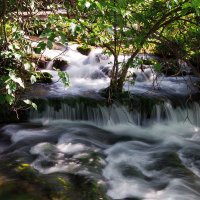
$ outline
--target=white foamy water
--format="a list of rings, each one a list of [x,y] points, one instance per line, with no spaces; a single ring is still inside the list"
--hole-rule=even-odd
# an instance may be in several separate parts
[[[136,139],[132,141],[118,143],[106,150],[107,158],[107,164],[102,174],[107,178],[110,185],[107,194],[114,199],[122,199],[130,197],[138,197],[142,199],[150,199],[154,200],[161,199],[165,200],[198,199],[199,197],[199,191],[192,188],[197,184],[196,181],[199,181],[199,168],[200,164],[198,160],[194,161],[196,153],[192,156],[194,152],[200,150],[200,143],[194,144],[191,140],[196,134],[200,135],[200,132],[197,132],[196,128],[189,122],[172,122],[168,123],[159,123],[147,128],[128,125],[121,127],[119,126],[108,129],[118,134],[129,135]],[[186,182],[188,178],[192,182]]]
[[[62,50],[52,50],[46,49],[42,55],[51,60],[44,71],[47,71],[53,75],[53,83],[48,86],[45,86],[45,93],[43,90],[42,95],[45,96],[55,96],[78,95],[86,96],[90,93],[93,94],[93,93],[105,88],[109,86],[110,80],[109,75],[112,67],[113,61],[113,56],[109,57],[103,53],[103,49],[100,48],[92,49],[88,56],[83,55],[77,51],[77,44],[69,44],[67,48]],[[128,79],[129,81],[125,83],[124,89],[129,91],[134,94],[138,94],[149,93],[152,95],[161,95],[165,96],[174,95],[185,95],[198,92],[195,86],[195,82],[199,80],[194,77],[190,76],[180,77],[165,77],[162,75],[157,76],[151,65],[145,67],[142,71],[139,65],[134,68],[130,68],[128,74]],[[64,87],[59,78],[56,72],[52,70],[53,60],[56,59],[62,60],[67,62],[68,64],[66,71],[69,75],[70,85],[69,87]],[[130,57],[119,55],[119,64],[125,62]],[[42,90],[40,87],[36,86],[36,90],[37,92],[33,92],[35,96],[42,96],[38,93]],[[130,84],[134,81],[134,85]]]
[[[41,71],[46,71],[53,75],[53,79],[54,83],[48,87],[50,97],[51,96],[61,96],[66,94],[70,94],[74,95],[81,94],[91,91],[98,92],[100,89],[108,87],[110,80],[108,76],[104,73],[102,71],[101,67],[105,67],[109,70],[111,66],[112,59],[102,53],[102,48],[92,49],[88,56],[83,55],[76,50],[77,45],[69,45],[67,49],[62,51],[60,50],[52,50],[46,49],[43,54],[47,58],[51,59],[52,61],[50,61],[45,70]],[[52,70],[53,60],[55,59],[64,60],[69,64],[66,71],[69,76],[70,82],[69,87],[64,87],[57,74],[58,73]]]
[[[30,128],[28,124],[8,125],[2,129],[4,133],[10,136],[13,144],[17,144],[17,146],[12,146],[10,151],[17,152],[24,151],[23,145],[26,145],[26,153],[21,155],[34,155],[30,164],[35,169],[40,173],[45,174],[60,173],[86,176],[99,181],[106,185],[106,193],[112,200],[131,198],[137,198],[143,200],[198,200],[200,197],[200,157],[199,153],[200,149],[200,108],[199,103],[193,103],[189,108],[183,108],[177,107],[175,110],[169,101],[162,105],[157,105],[152,109],[152,113],[150,121],[147,126],[141,126],[136,123],[134,117],[134,113],[129,112],[127,108],[120,105],[113,105],[113,108],[100,107],[95,109],[90,107],[84,115],[81,114],[82,111],[80,107],[70,107],[54,119],[55,115],[52,109],[49,113],[49,117],[43,124],[44,117],[47,113],[45,112],[41,118],[37,118],[37,123],[30,123]]]

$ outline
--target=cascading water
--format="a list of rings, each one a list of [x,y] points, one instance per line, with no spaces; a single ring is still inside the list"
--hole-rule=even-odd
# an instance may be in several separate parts
[[[59,179],[64,188],[61,193],[69,196],[69,188],[68,176],[77,177],[78,181],[72,186],[78,188],[74,193],[78,195],[78,190],[83,190],[80,186],[81,176],[86,178],[85,185],[91,180],[97,184],[96,188],[101,187],[106,195],[99,195],[97,189],[88,188],[99,197],[87,197],[83,196],[89,191],[83,191],[79,197],[67,196],[68,199],[76,200],[110,199],[169,200],[200,200],[200,158],[199,154],[200,146],[200,105],[198,101],[186,106],[175,106],[169,101],[154,103],[148,111],[148,115],[144,115],[137,104],[132,108],[118,104],[108,107],[101,103],[92,106],[89,100],[77,103],[65,102],[60,100],[59,105],[50,101],[36,111],[30,112],[30,122],[6,125],[1,128],[1,140],[5,143],[0,150],[0,161],[14,168],[17,172],[27,165],[44,179],[53,178],[50,188],[55,188]],[[98,77],[94,80],[90,77],[95,71],[100,69],[102,63],[97,64],[93,52],[89,57],[81,55],[79,62],[75,61],[80,53],[76,52],[68,55],[69,68],[67,72],[71,75],[72,86],[66,90],[62,88],[60,83],[56,82],[50,86],[50,96],[54,97],[56,93],[66,94],[77,89],[78,93],[94,88],[98,90],[106,85],[109,77]],[[168,90],[173,95],[177,92],[182,94],[186,85],[183,80],[179,79],[178,83],[172,79],[166,78],[160,85],[157,91],[153,92],[153,96],[161,95]],[[134,87],[128,88],[133,92],[143,93],[148,91],[152,82],[151,77],[146,75],[143,81],[141,77]],[[37,181],[36,184],[44,184],[43,181]],[[103,86],[99,86],[102,80]],[[61,189],[56,188],[59,193]]]
[[[99,90],[108,87],[110,81],[109,74],[112,67],[113,57],[109,57],[103,54],[103,49],[99,48],[91,50],[90,54],[86,56],[82,54],[77,51],[77,45],[71,43],[66,49],[60,50],[44,50],[43,56],[51,60],[55,59],[54,60],[58,59],[67,62],[66,72],[69,74],[70,82],[70,87],[64,88],[58,76],[56,71],[52,70],[53,61],[50,61],[45,70],[42,71],[47,71],[53,75],[53,84],[46,85],[44,91],[40,85],[35,85],[33,91],[28,95],[43,97],[45,96],[48,97],[75,95],[88,96],[94,96],[94,93],[98,93]],[[130,80],[125,83],[124,89],[129,91],[134,94],[148,94],[157,96],[161,96],[161,95],[169,97],[171,95],[186,95],[192,93],[198,92],[198,88],[195,84],[199,79],[192,76],[176,77],[166,77],[162,75],[157,76],[153,70],[151,65],[141,70],[140,67],[136,68],[130,68],[128,75]],[[122,63],[128,59],[128,56],[119,56],[119,63]],[[133,77],[136,76],[134,85],[132,85]]]
[[[111,199],[117,199],[136,198],[144,200],[155,200],[159,199],[166,200],[198,200],[200,196],[200,167],[198,151],[200,150],[200,107],[199,103],[194,103],[189,107],[185,109],[178,107],[174,110],[171,104],[168,102],[161,105],[155,105],[152,111],[150,122],[147,126],[143,127],[136,123],[135,112],[129,112],[127,108],[119,105],[114,105],[109,110],[104,106],[100,106],[96,108],[88,108],[84,110],[84,105],[79,105],[72,107],[66,105],[62,105],[59,112],[55,115],[55,111],[50,107],[41,115],[32,112],[31,122],[24,124],[8,125],[3,127],[1,132],[11,138],[12,145],[7,147],[2,154],[7,157],[12,157],[18,152],[25,162],[30,163],[32,168],[36,169],[38,172],[47,176],[53,173],[73,174],[87,177],[98,182],[106,188],[107,194]]]

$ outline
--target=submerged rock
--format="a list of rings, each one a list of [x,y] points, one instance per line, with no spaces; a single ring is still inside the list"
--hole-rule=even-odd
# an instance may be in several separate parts
[[[106,76],[110,77],[111,75],[111,69],[108,67],[104,66],[100,66],[100,68],[99,68]]]
[[[98,70],[94,72],[93,72],[90,77],[92,79],[99,79],[106,78],[105,74],[102,72]]]

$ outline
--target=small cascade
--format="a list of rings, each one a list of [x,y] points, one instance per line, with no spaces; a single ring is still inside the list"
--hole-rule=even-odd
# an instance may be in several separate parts
[[[30,120],[41,119],[45,121],[48,120],[60,120],[79,121],[88,122],[86,123],[94,124],[98,126],[113,126],[116,124],[129,124],[127,123],[134,124],[138,124],[140,120],[140,114],[136,110],[132,111],[130,111],[124,106],[116,104],[111,105],[113,106],[100,105],[96,104],[95,106],[90,106],[82,102],[83,103],[79,103],[81,102],[70,105],[65,103],[61,103],[59,107],[59,109],[57,109],[53,106],[47,105],[41,113],[36,111],[32,110],[30,114]]]
[[[86,91],[91,93],[95,92],[98,93],[102,89],[108,88],[110,81],[110,76],[114,58],[111,56],[105,55],[102,48],[91,49],[91,50],[88,56],[82,54],[77,50],[78,44],[70,44],[66,47],[61,50],[53,49],[46,49],[42,55],[50,61],[47,65],[45,70],[52,74],[53,78],[53,83],[45,88],[48,94],[46,94],[47,97],[51,97],[73,95],[79,95],[83,96]],[[200,79],[188,75],[183,77],[167,77],[161,74],[158,75],[153,69],[154,67],[151,65],[141,65],[139,64],[133,68],[130,68],[127,77],[127,81],[124,86],[124,90],[129,91],[133,94],[139,94],[141,95],[149,93],[150,96],[164,96],[168,98],[179,95],[186,96],[190,94],[194,94],[198,93],[198,89],[195,85]],[[63,85],[53,67],[54,63],[56,60],[61,62],[57,62],[56,67],[57,68],[67,72],[69,76],[70,85],[66,89]],[[125,61],[126,62],[129,56],[119,55],[118,60],[121,66]],[[154,57],[148,54],[146,60]],[[33,92],[32,96],[38,96]],[[138,57],[142,57],[139,54]]]
[[[179,106],[175,108],[169,103],[171,102],[166,102],[163,104],[155,105],[153,108],[151,118],[157,121],[157,122],[161,122],[165,121],[170,122],[186,122],[190,123],[195,126],[200,127],[200,104],[196,102],[194,102],[188,106],[186,107],[181,107]]]
[[[158,103],[152,103],[151,107],[146,107],[146,112],[144,108],[148,105],[136,105],[131,108],[124,106],[120,104],[115,104],[108,106],[104,103],[93,102],[91,106],[89,102],[93,100],[87,99],[82,101],[76,101],[72,103],[65,101],[60,101],[56,107],[56,100],[53,104],[51,101],[47,102],[42,107],[41,111],[37,111],[33,110],[30,113],[30,119],[33,120],[37,119],[50,120],[63,120],[78,121],[82,121],[99,126],[113,126],[121,124],[129,124],[146,125],[154,123],[163,123],[161,122],[169,123],[174,122],[178,123],[181,122],[185,122],[190,123],[200,128],[200,104],[196,102],[193,103],[188,106],[173,106],[170,101],[166,102],[166,101]],[[143,106],[143,112],[139,107]]]
[[[98,73],[102,72],[99,67],[110,67],[112,66],[108,64],[112,62],[111,61],[110,58],[106,55],[103,54],[103,49],[100,48],[92,49],[88,56],[86,56],[80,53],[76,50],[77,46],[78,45],[69,45],[67,49],[68,50],[63,51],[55,50],[46,50],[43,55],[51,60],[48,65],[47,64],[46,70],[52,70],[53,68],[53,60],[58,59],[65,61],[68,63],[67,73],[68,73],[73,83],[73,79],[81,78],[90,79],[94,72]],[[103,77],[98,77],[95,79],[101,78]]]
[[[109,76],[110,70],[112,66],[112,59],[107,56],[103,54],[103,49],[99,48],[95,49],[92,49],[88,56],[81,54],[77,49],[77,45],[71,44],[63,51],[59,50],[52,50],[46,49],[43,56],[51,60],[47,65],[45,70],[42,69],[42,71],[46,71],[53,76],[53,83],[45,90],[48,91],[48,97],[60,96],[71,95],[80,95],[84,96],[84,91],[91,92],[97,92],[101,89],[108,87],[110,80]],[[65,88],[59,78],[57,73],[53,68],[55,59],[60,61],[60,65],[64,64],[66,66],[56,66],[56,68],[66,71],[69,76],[69,80],[70,84],[69,87]],[[32,94],[32,96],[37,96],[37,94]]]

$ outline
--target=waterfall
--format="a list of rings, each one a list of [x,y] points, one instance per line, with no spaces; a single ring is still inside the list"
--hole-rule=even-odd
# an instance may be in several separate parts
[[[147,124],[165,122],[165,123],[176,122],[188,122],[196,126],[200,127],[200,105],[197,101],[187,106],[173,106],[170,101],[166,101],[161,103],[155,103],[150,110],[150,114],[144,111],[143,114],[137,105],[131,109],[118,103],[108,106],[104,104],[100,103],[100,104],[97,103],[92,106],[88,102],[92,101],[88,99],[84,101],[80,101],[72,103],[61,101],[57,107],[54,104],[46,102],[46,104],[42,107],[42,111],[38,111],[32,110],[30,113],[30,120],[63,120],[78,121],[82,121],[99,126],[114,126],[117,124],[143,124],[149,123]],[[145,108],[145,105],[142,106]]]
[[[164,104],[160,105],[155,105],[152,112],[152,116],[150,116],[158,122],[160,122],[167,119],[167,121],[180,122],[188,122],[199,127],[200,127],[200,105],[198,102],[194,102],[192,103],[188,106],[183,107],[179,106],[175,108],[169,103],[171,102],[165,102]]]
[[[42,113],[32,110],[30,114],[30,119],[32,120],[36,119],[51,120],[60,120],[65,119],[63,120],[79,121],[83,121],[94,124],[99,126],[106,125],[112,125],[126,123],[138,123],[140,118],[140,114],[135,110],[136,111],[129,111],[126,107],[119,104],[114,104],[111,106],[101,105],[97,105],[93,107],[82,102],[83,103],[76,103],[73,105],[69,105],[65,103],[61,103],[59,110],[55,110],[55,107],[47,105]]]

